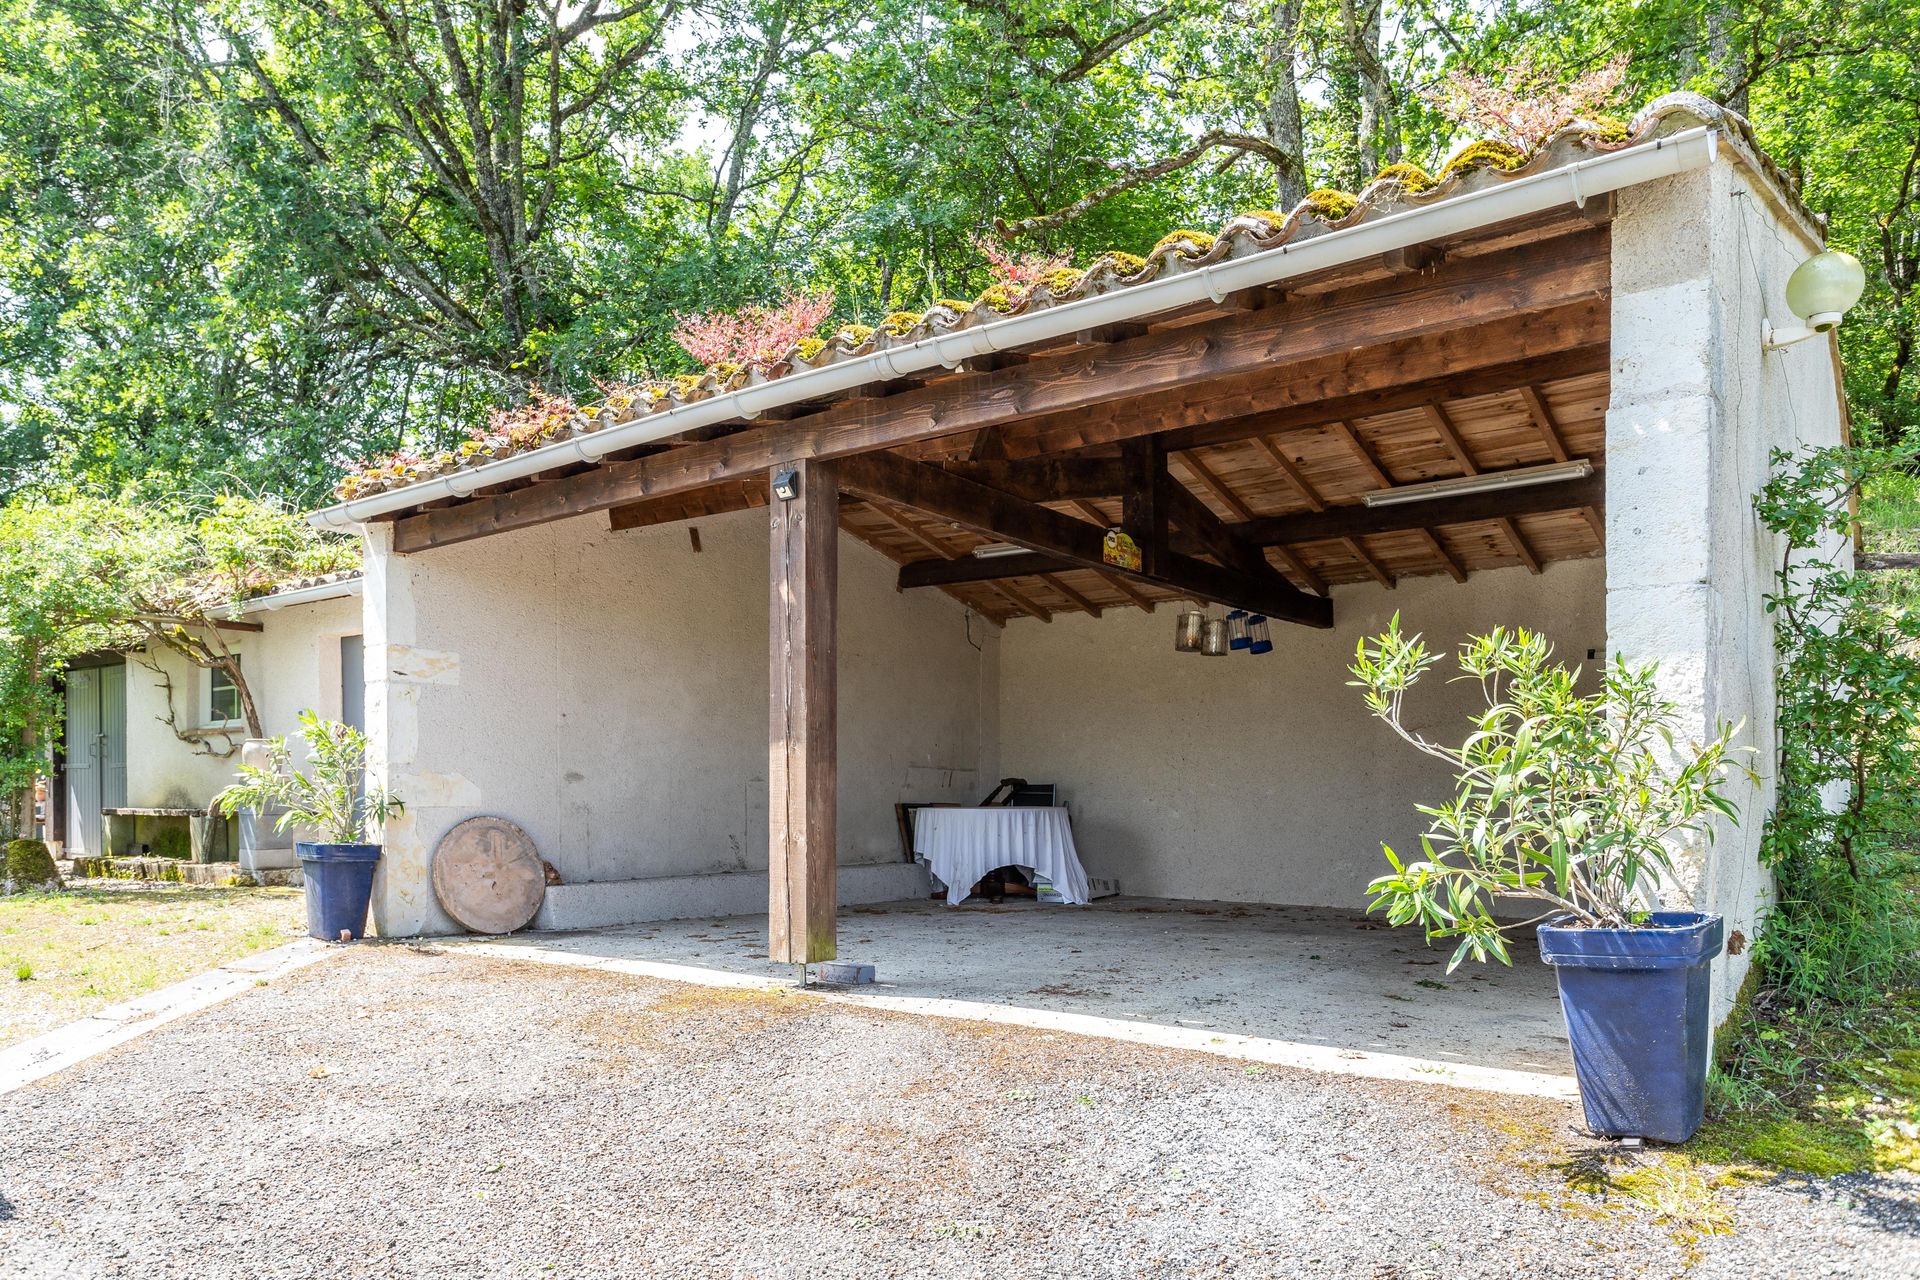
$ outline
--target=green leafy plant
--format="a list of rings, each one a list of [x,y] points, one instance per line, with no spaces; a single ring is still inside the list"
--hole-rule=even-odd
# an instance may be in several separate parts
[[[1433,821],[1422,841],[1425,859],[1408,863],[1383,845],[1394,871],[1371,882],[1372,909],[1385,908],[1391,924],[1421,924],[1430,938],[1459,937],[1448,971],[1468,957],[1510,963],[1504,931],[1554,917],[1585,927],[1629,927],[1642,922],[1662,883],[1672,875],[1671,843],[1690,834],[1710,839],[1715,814],[1737,821],[1737,808],[1725,793],[1736,726],[1725,726],[1704,745],[1683,747],[1675,738],[1676,710],[1657,690],[1654,666],[1617,661],[1605,669],[1597,692],[1580,693],[1580,670],[1554,661],[1546,638],[1523,629],[1500,628],[1465,641],[1459,651],[1460,680],[1478,682],[1486,708],[1471,717],[1471,733],[1457,746],[1436,743],[1407,728],[1402,713],[1407,692],[1440,660],[1417,635],[1402,634],[1397,613],[1384,634],[1359,644],[1351,670],[1371,712],[1417,749],[1456,766],[1457,793],[1449,801],[1417,808]],[[1500,923],[1492,915],[1495,899],[1523,899],[1545,907],[1543,914],[1521,923]]]
[[[1795,456],[1776,450],[1773,477],[1754,502],[1761,521],[1782,538],[1783,550],[1767,605],[1774,624],[1778,698],[1777,801],[1765,831],[1761,854],[1776,876],[1777,904],[1759,941],[1758,954],[1769,989],[1792,1000],[1871,1001],[1914,973],[1920,929],[1912,909],[1910,884],[1917,869],[1914,815],[1920,808],[1920,617],[1914,606],[1912,572],[1862,573],[1852,569],[1852,499],[1877,476],[1898,475],[1914,461],[1910,450],[1842,446]]]
[[[214,801],[228,817],[245,807],[263,813],[276,806],[284,809],[276,824],[276,831],[297,825],[315,828],[327,843],[356,844],[366,834],[378,831],[388,820],[404,811],[404,803],[381,787],[360,790],[368,742],[360,731],[340,722],[324,720],[309,710],[298,717],[312,766],[309,774],[296,769],[285,736],[269,740],[270,763],[266,766],[242,765],[238,771],[240,780],[223,790]]]

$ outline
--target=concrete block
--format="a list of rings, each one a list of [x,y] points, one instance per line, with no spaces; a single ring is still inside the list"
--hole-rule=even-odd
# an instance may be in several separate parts
[[[818,963],[815,973],[817,982],[835,985],[871,985],[876,979],[876,970],[873,964],[839,960]]]
[[[1711,401],[1699,396],[1617,404],[1608,411],[1606,488],[1608,574],[1611,581],[1643,585],[1699,583],[1712,574],[1714,496],[1711,431],[1717,415]]]
[[[1612,395],[1616,401],[1653,398],[1678,392],[1698,394],[1713,385],[1717,336],[1711,282],[1705,278],[1679,281],[1625,294],[1615,293],[1612,303]]]
[[[1628,188],[1617,194],[1616,216],[1612,224],[1612,284],[1616,296],[1679,280],[1708,276],[1713,266],[1714,211],[1712,207],[1713,171],[1705,168]]]

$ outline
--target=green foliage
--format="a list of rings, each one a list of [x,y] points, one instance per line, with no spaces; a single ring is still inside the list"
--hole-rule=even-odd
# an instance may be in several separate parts
[[[14,890],[59,887],[60,879],[56,865],[46,844],[36,839],[18,839],[7,842],[4,851],[4,875],[0,875],[0,880]]]
[[[1415,748],[1456,767],[1457,792],[1451,800],[1417,809],[1432,820],[1420,861],[1405,862],[1389,847],[1384,851],[1394,871],[1368,886],[1394,925],[1420,924],[1430,938],[1460,937],[1448,970],[1467,958],[1509,960],[1503,928],[1491,915],[1495,899],[1526,900],[1583,927],[1628,927],[1638,921],[1672,869],[1671,845],[1688,836],[1711,839],[1715,815],[1737,821],[1738,809],[1725,793],[1734,726],[1726,726],[1707,744],[1683,745],[1675,740],[1676,710],[1657,690],[1654,666],[1630,666],[1623,657],[1606,669],[1597,693],[1579,693],[1580,671],[1552,661],[1551,646],[1537,633],[1500,628],[1464,642],[1457,657],[1462,679],[1479,683],[1487,708],[1472,717],[1472,731],[1459,746],[1437,744],[1406,728],[1402,715],[1405,695],[1438,660],[1419,637],[1402,634],[1397,613],[1385,634],[1359,644],[1351,670],[1371,712]]]
[[[358,843],[369,831],[377,833],[389,819],[405,811],[403,802],[380,787],[362,789],[367,743],[363,734],[349,725],[323,720],[310,710],[300,714],[301,733],[308,749],[311,771],[305,774],[296,769],[285,737],[270,740],[270,764],[264,767],[244,765],[238,770],[239,780],[218,794],[216,802],[228,817],[245,808],[264,813],[276,807],[285,809],[277,821],[276,831],[297,825],[316,829],[327,843]]]
[[[154,620],[205,620],[226,613],[237,601],[295,577],[349,568],[357,563],[357,547],[349,539],[317,533],[293,512],[275,502],[233,497],[217,498],[199,509],[183,504],[63,492],[19,498],[0,509],[0,792],[15,830],[24,829],[27,794],[58,737],[61,717],[54,681],[72,658],[94,649],[164,644],[204,667],[220,660],[225,648],[216,631]]]
[[[1022,241],[1021,248],[1089,263],[1110,247],[1135,256],[1179,225],[1210,228],[1238,209],[1290,210],[1314,187],[1355,190],[1376,172],[1405,179],[1473,141],[1426,96],[1456,70],[1497,76],[1522,63],[1564,84],[1630,53],[1623,107],[1680,86],[1712,94],[1751,115],[1764,146],[1869,268],[1870,291],[1841,333],[1858,420],[1890,439],[1920,421],[1911,372],[1920,317],[1920,173],[1906,162],[1920,133],[1920,8],[1887,0],[1725,3],[1535,0],[1360,8],[1299,0],[1252,8],[1222,0],[881,0],[853,7],[812,0],[583,1],[577,7],[430,5],[393,22],[391,4],[152,0],[136,20],[96,0],[0,0],[0,493],[63,482],[151,496],[229,485],[316,503],[350,461],[407,451],[429,459],[536,384],[587,403],[596,380],[641,384],[689,369],[671,337],[675,315],[768,302],[800,287],[835,291],[839,318],[872,324],[940,297],[975,298],[994,281],[978,239],[994,224],[1064,209],[1213,135],[1238,140],[1122,188]],[[1625,137],[1622,120],[1601,119],[1602,139]]]
[[[1898,577],[1854,572],[1850,565],[1851,498],[1877,475],[1895,473],[1912,460],[1904,451],[1836,446],[1797,457],[1776,450],[1773,477],[1756,500],[1756,512],[1785,546],[1774,589],[1766,599],[1774,624],[1778,698],[1777,801],[1763,841],[1763,858],[1774,871],[1779,902],[1769,917],[1756,953],[1771,987],[1790,1000],[1866,1001],[1915,972],[1920,926],[1909,886],[1917,870],[1915,813],[1920,811],[1920,619]]]

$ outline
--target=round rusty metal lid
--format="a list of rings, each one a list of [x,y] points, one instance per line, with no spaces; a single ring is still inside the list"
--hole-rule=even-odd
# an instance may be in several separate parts
[[[439,841],[432,861],[431,876],[434,892],[443,909],[462,927],[480,934],[505,934],[529,925],[544,898],[545,868],[531,839],[520,827],[502,818],[486,816],[465,820],[448,831]]]

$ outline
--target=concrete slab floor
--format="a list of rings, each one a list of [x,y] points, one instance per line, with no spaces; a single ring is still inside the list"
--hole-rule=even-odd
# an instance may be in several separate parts
[[[840,958],[877,965],[879,994],[997,1003],[1507,1069],[1571,1075],[1571,1063],[1552,973],[1526,938],[1513,945],[1514,968],[1469,963],[1447,976],[1448,949],[1354,912],[1317,908],[1118,897],[1080,908],[1011,901],[999,906],[974,901],[958,909],[923,900],[843,909],[840,915]],[[752,915],[654,923],[571,933],[536,933],[495,941],[606,959],[689,965],[762,978],[792,978],[794,969],[767,961],[765,917]]]

